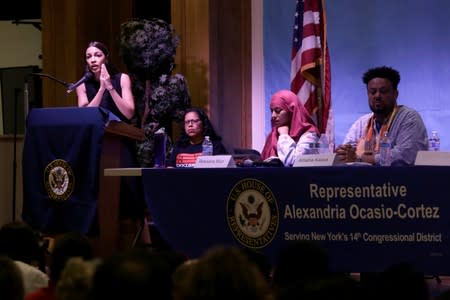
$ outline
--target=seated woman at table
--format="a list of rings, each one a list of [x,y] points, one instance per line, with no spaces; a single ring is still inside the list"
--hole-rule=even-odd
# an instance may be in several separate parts
[[[318,142],[320,135],[310,116],[296,95],[292,92],[288,90],[280,90],[272,95],[270,106],[272,130],[268,135],[261,155],[262,160],[269,160],[272,158],[277,158],[281,160],[285,166],[292,166],[299,155],[305,154],[310,144]]]
[[[196,160],[202,153],[202,144],[205,136],[209,136],[213,144],[213,155],[227,154],[227,151],[221,142],[221,138],[215,131],[206,113],[201,108],[191,108],[186,110],[179,140],[175,144],[172,150],[171,155],[167,163],[167,167],[194,167]]]

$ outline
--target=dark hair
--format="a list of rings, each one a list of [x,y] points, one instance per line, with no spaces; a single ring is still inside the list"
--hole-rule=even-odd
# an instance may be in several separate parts
[[[171,277],[174,270],[165,256],[157,252],[149,252],[145,249],[141,248],[131,248],[117,253],[104,259],[102,263],[98,266],[93,276],[92,295],[91,299],[135,299],[142,298],[139,296],[151,292],[151,298],[164,300],[171,299],[172,282]]]
[[[377,276],[375,289],[374,292],[374,299],[381,299],[392,300],[402,298],[402,299],[419,300],[425,300],[429,299],[429,289],[424,274],[416,269],[411,263],[399,262],[400,263],[395,263],[389,266]]]
[[[41,253],[39,235],[31,226],[24,222],[20,221],[14,221],[0,226],[0,254],[6,255],[15,260],[18,260],[31,265],[34,260],[39,261],[44,253]]]
[[[101,50],[108,59],[110,54],[106,45],[98,41],[90,41],[87,48],[91,47],[95,47]]]
[[[398,71],[390,67],[384,66],[380,67],[378,67],[370,69],[364,73],[363,77],[362,78],[364,83],[367,85],[369,81],[370,81],[374,78],[383,78],[387,79],[391,82],[394,89],[395,90],[397,90],[397,87],[400,81],[400,75]]]
[[[56,239],[54,248],[51,254],[51,260],[49,265],[50,269],[50,278],[55,281],[59,280],[61,274],[67,261],[72,257],[80,257],[87,260],[93,258],[93,248],[88,238],[82,234],[78,232],[67,232],[61,236]]]
[[[308,280],[317,279],[322,278],[329,274],[329,260],[327,252],[317,243],[310,241],[299,240],[297,241],[293,241],[287,244],[283,245],[279,252],[275,263],[273,275],[273,283],[275,287],[280,287],[295,283],[299,284],[303,284]]]
[[[90,41],[87,46],[86,49],[90,47],[95,47],[102,51],[106,58],[105,65],[108,71],[111,76],[119,72],[117,68],[111,63],[110,62],[110,51],[109,51],[107,46],[103,43],[98,41]],[[85,72],[89,71],[87,64],[86,64],[85,68]]]
[[[198,115],[200,120],[201,120],[203,127],[203,133],[202,131],[203,136],[209,136],[212,142],[213,141],[219,141],[222,139],[221,138],[215,131],[212,124],[203,109],[196,107],[191,107],[184,112],[183,117],[181,122],[181,126],[182,130],[181,129],[180,137],[178,143],[182,144],[183,145],[187,145],[190,143],[190,139],[188,135],[186,133],[184,126],[184,118],[186,114],[190,112],[194,112]]]
[[[269,282],[271,281],[271,277],[272,267],[269,257],[261,251],[256,249],[250,248],[245,248],[244,247],[243,252],[247,257],[249,261],[254,263],[265,279]]]
[[[253,262],[249,261],[247,257],[239,247],[225,246],[213,246],[206,251],[189,274],[190,278],[189,282],[189,286],[186,290],[184,299],[194,300],[207,299],[264,299],[268,291],[268,284],[264,277]]]
[[[370,298],[362,287],[360,282],[346,274],[342,273],[333,273],[322,278],[306,282],[304,286],[293,284],[280,293],[283,295],[278,299],[291,299],[295,298],[305,300],[357,300]]]

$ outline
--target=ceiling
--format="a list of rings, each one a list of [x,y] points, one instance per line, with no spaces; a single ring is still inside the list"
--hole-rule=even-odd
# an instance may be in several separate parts
[[[20,20],[41,19],[41,0],[16,0],[14,1],[2,1],[2,6],[0,9],[0,21],[6,21],[10,20],[13,21]]]

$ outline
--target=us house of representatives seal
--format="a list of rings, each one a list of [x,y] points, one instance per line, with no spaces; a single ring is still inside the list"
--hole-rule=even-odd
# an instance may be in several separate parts
[[[227,219],[229,227],[235,238],[242,244],[250,248],[262,248],[268,245],[272,241],[276,234],[279,223],[279,215],[277,202],[272,192],[266,184],[258,180],[252,178],[240,180],[231,190],[227,199]]]
[[[46,167],[44,171],[44,183],[47,193],[51,199],[58,201],[63,201],[67,200],[72,193],[74,188],[75,181],[74,174],[69,164],[65,161],[61,159],[56,159],[49,163]]]

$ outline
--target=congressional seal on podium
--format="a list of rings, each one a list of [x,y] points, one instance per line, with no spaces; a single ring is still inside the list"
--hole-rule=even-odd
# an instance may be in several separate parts
[[[277,202],[272,192],[267,185],[260,181],[251,178],[241,180],[235,184],[227,199],[227,219],[229,227],[236,239],[242,244],[250,248],[262,248],[268,245],[272,241],[276,234],[279,224],[279,215]]]
[[[44,182],[45,188],[49,197],[54,200],[59,201],[63,201],[67,200],[72,193],[74,188],[74,174],[69,164],[65,161],[61,159],[56,159],[49,163],[46,167],[44,173]]]

